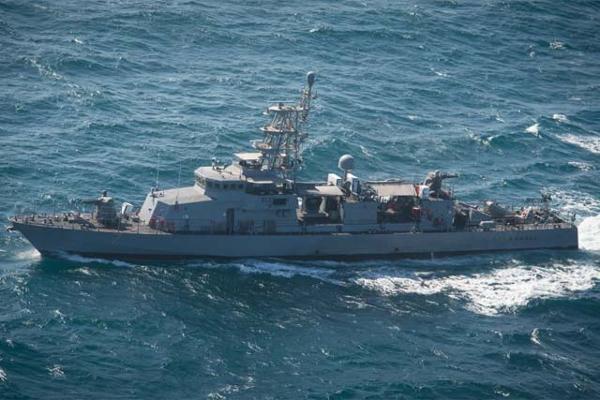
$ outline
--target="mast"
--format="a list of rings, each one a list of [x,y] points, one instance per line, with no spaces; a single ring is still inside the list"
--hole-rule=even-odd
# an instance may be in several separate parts
[[[284,179],[290,179],[295,181],[295,175],[301,163],[301,145],[307,136],[303,129],[308,117],[313,96],[312,90],[316,77],[315,72],[307,72],[307,82],[302,91],[301,97],[298,103],[280,102],[268,107],[265,114],[272,117],[270,123],[261,128],[264,135],[263,140],[253,142],[253,147],[261,152],[262,169],[278,171]]]

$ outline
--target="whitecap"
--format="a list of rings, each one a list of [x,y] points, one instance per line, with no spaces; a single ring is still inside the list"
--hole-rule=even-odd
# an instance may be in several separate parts
[[[513,312],[528,305],[531,300],[569,296],[578,292],[591,289],[600,278],[600,268],[592,265],[564,265],[556,264],[549,266],[529,266],[517,265],[500,269],[487,273],[479,273],[471,275],[453,275],[426,279],[413,274],[406,276],[390,274],[383,274],[355,279],[358,285],[378,292],[386,296],[405,294],[417,294],[426,296],[443,293],[449,297],[465,301],[465,308],[473,312],[484,315],[493,315],[506,312]]]
[[[332,31],[332,28],[328,26],[324,25],[319,25],[319,26],[311,28],[309,31],[309,33],[321,33],[325,32]]]
[[[60,365],[56,364],[51,367],[48,367],[46,368],[50,374],[53,378],[60,378],[64,377],[65,374]]]
[[[365,146],[361,145],[360,146],[361,152],[368,158],[372,158],[372,153],[368,151],[368,150]]]
[[[571,161],[567,163],[569,165],[579,169],[582,171],[589,171],[595,168],[591,164],[590,163],[575,161]]]
[[[568,120],[567,116],[563,114],[554,113],[552,117],[553,119],[554,120],[558,122],[567,122]]]
[[[59,310],[60,309],[54,309],[52,313],[54,317],[58,319],[60,322],[64,324],[66,315]]]
[[[26,61],[32,66],[37,69],[40,75],[46,76],[52,79],[59,80],[63,79],[63,77],[59,74],[54,71],[49,67],[39,62],[37,58],[33,57],[34,58],[25,58]]]
[[[556,40],[549,43],[549,47],[554,50],[559,50],[564,48],[566,43]]]
[[[62,313],[59,309],[55,309],[53,312],[54,315],[60,318],[64,318],[65,316],[66,315]]]
[[[475,134],[474,132],[468,132],[468,137],[472,140],[476,142],[480,145],[487,147],[490,147],[495,139],[499,137],[499,135],[492,135],[488,136]]]
[[[1,368],[0,369],[0,382],[5,382],[7,379],[7,375],[5,371]]]
[[[525,132],[529,133],[535,136],[539,136],[539,123],[536,123],[532,125],[525,129]]]
[[[537,345],[541,345],[541,342],[539,336],[539,330],[538,328],[534,328],[532,332],[531,331],[530,340],[531,342]]]
[[[557,137],[563,142],[575,145],[592,153],[596,154],[600,154],[600,137],[592,136],[581,136],[570,134],[566,134]]]

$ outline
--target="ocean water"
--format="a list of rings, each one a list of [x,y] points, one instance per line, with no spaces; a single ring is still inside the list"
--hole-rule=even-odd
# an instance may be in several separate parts
[[[353,153],[361,178],[420,178],[432,168],[460,173],[453,183],[457,196],[469,200],[495,199],[510,204],[551,191],[556,208],[578,216],[581,250],[522,252],[422,260],[324,261],[245,260],[229,261],[199,260],[177,263],[136,263],[77,257],[43,258],[18,234],[0,231],[0,399],[185,399],[352,398],[389,399],[600,399],[600,4],[596,1],[302,1],[139,1],[9,0],[0,2],[0,226],[4,228],[10,215],[33,210],[49,211],[77,208],[79,199],[95,196],[105,188],[119,200],[139,204],[158,177],[163,188],[192,182],[192,170],[215,156],[225,160],[260,136],[261,112],[270,101],[296,99],[307,70],[318,71],[317,98],[306,145],[304,179],[319,179],[333,169],[340,154]]]

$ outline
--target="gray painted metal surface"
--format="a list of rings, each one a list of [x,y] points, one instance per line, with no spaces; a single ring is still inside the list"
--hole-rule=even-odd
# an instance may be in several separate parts
[[[42,253],[69,253],[140,257],[303,257],[343,257],[377,255],[393,255],[406,256],[422,254],[453,253],[550,248],[578,248],[577,228],[569,225],[550,226],[527,230],[454,232],[414,232],[366,234],[249,235],[157,234],[119,233],[104,231],[82,231],[15,223],[15,227]]]

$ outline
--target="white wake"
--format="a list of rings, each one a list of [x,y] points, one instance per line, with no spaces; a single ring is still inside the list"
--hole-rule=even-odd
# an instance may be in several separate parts
[[[596,216],[584,218],[578,226],[579,244],[581,248],[585,250],[596,251],[600,251],[600,215]]]
[[[558,190],[553,192],[553,199],[558,202],[561,210],[566,213],[576,213],[577,219],[579,242],[580,249],[595,251],[600,251],[600,201],[587,193],[574,191],[562,191]]]
[[[233,263],[228,265],[237,267],[240,272],[250,274],[266,274],[278,277],[290,278],[298,276],[303,276],[325,281],[339,285],[343,284],[343,282],[330,278],[335,273],[334,269],[315,267],[303,265],[295,265],[282,262],[269,262],[257,260],[240,263]]]
[[[593,288],[600,277],[600,267],[592,265],[567,265],[556,264],[548,266],[530,266],[516,265],[486,273],[478,273],[470,275],[455,275],[440,277],[422,277],[415,273],[409,275],[393,274],[377,274],[356,279],[356,284],[388,296],[403,294],[431,295],[441,293],[453,298],[465,301],[465,307],[473,312],[485,315],[495,315],[499,313],[513,312],[527,305],[533,299],[555,298],[575,295],[578,292]]]
[[[78,263],[89,264],[91,263],[108,264],[119,267],[127,267],[131,268],[138,267],[139,265],[131,263],[116,259],[92,258],[73,254],[65,253],[59,253],[59,256],[63,259],[73,262]]]

